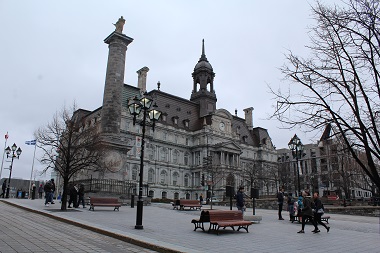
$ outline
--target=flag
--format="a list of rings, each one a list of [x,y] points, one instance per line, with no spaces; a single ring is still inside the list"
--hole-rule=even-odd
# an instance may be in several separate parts
[[[36,140],[32,140],[30,141],[26,141],[25,144],[30,145],[36,145]]]
[[[7,140],[9,136],[8,133],[8,131],[5,135],[5,139]]]

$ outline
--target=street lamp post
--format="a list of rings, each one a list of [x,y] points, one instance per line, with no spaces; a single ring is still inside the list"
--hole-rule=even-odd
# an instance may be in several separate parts
[[[303,145],[301,141],[296,134],[295,134],[288,144],[289,148],[292,151],[293,159],[295,156],[296,160],[297,177],[298,181],[298,196],[300,196],[301,191],[300,182],[300,178],[299,167],[298,162],[302,154],[303,149]]]
[[[6,198],[9,198],[10,184],[11,180],[11,176],[13,167],[13,163],[14,159],[15,158],[19,159],[20,154],[21,156],[22,151],[20,147],[17,148],[16,144],[13,144],[11,149],[9,146],[5,149],[7,156],[7,158],[9,158],[11,153],[11,164],[9,170],[9,175],[8,184],[6,192]]]
[[[135,229],[143,229],[142,221],[143,213],[143,198],[142,200],[143,185],[144,158],[145,133],[146,126],[151,125],[154,132],[155,122],[161,117],[161,112],[156,109],[158,107],[155,103],[152,110],[151,108],[153,100],[147,96],[146,92],[143,97],[138,100],[137,95],[133,100],[133,102],[128,105],[129,110],[131,115],[133,115],[133,125],[137,124],[136,123],[136,118],[142,111],[142,119],[138,121],[142,127],[141,154],[140,152],[140,163],[139,186],[139,193],[138,197],[137,206],[136,222]]]

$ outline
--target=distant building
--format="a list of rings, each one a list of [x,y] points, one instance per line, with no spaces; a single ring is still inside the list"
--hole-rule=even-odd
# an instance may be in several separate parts
[[[11,181],[9,195],[10,198],[14,198],[23,196],[27,198],[28,198],[29,190],[30,180],[21,179],[15,178],[11,178]],[[7,185],[8,183],[8,178],[2,178],[0,181],[0,186],[3,184],[4,180],[7,180]],[[37,181],[33,181],[38,189],[39,184],[44,182]],[[17,193],[20,192],[21,196],[18,196]],[[39,193],[36,193],[36,199],[38,194]],[[1,188],[0,190],[1,192]]]
[[[301,191],[306,189],[312,192],[317,192],[322,196],[338,196],[338,198],[361,199],[369,199],[376,189],[370,185],[371,180],[365,175],[363,170],[359,166],[350,154],[345,150],[343,145],[339,143],[337,137],[331,139],[328,133],[331,129],[323,133],[320,141],[316,144],[308,144],[304,145],[303,153],[298,162]],[[289,149],[277,149],[278,156],[280,185],[284,185],[286,191],[297,193],[297,188],[298,180],[296,160]]]
[[[266,172],[268,168],[277,168],[277,153],[267,130],[253,125],[253,107],[244,109],[244,118],[237,117],[237,110],[233,114],[222,108],[217,108],[216,88],[218,84],[214,81],[215,73],[205,54],[205,46],[203,41],[200,60],[195,65],[192,74],[193,84],[191,88],[179,83],[179,89],[189,89],[189,100],[161,90],[160,82],[155,89],[149,90],[147,86],[147,74],[150,68],[144,67],[137,71],[138,76],[137,85],[124,84],[124,75],[127,47],[134,40],[118,31],[112,33],[103,41],[110,46],[102,107],[92,111],[81,109],[74,113],[75,120],[82,122],[82,127],[97,127],[109,148],[107,159],[114,161],[115,166],[106,172],[89,174],[83,173],[76,176],[74,180],[87,179],[111,179],[138,183],[139,179],[141,135],[141,126],[132,124],[132,117],[128,110],[128,102],[136,96],[141,97],[144,92],[153,98],[162,114],[153,132],[149,127],[147,131],[144,160],[144,171],[143,180],[147,190],[143,194],[158,198],[181,198],[196,199],[201,194],[206,197],[210,197],[212,188],[216,197],[221,199],[225,197],[225,187],[230,184],[235,189],[240,185],[245,186],[248,193],[250,186],[258,187],[262,194],[275,194],[277,186],[276,181]],[[258,169],[259,181],[257,176],[254,182],[245,175],[245,169],[254,164]],[[231,88],[231,97],[236,92]]]

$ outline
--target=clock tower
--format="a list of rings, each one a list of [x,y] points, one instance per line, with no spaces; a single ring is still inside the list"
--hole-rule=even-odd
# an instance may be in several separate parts
[[[190,100],[199,104],[200,112],[200,117],[203,117],[216,110],[216,104],[217,100],[214,88],[214,80],[215,74],[211,65],[208,61],[205,54],[204,40],[202,40],[202,53],[200,58],[194,69],[194,72],[192,73],[193,79],[193,88]]]

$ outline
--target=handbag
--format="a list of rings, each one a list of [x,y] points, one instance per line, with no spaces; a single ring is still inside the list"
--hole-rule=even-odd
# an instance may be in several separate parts
[[[317,213],[322,214],[324,214],[324,210],[321,208],[317,210]]]

